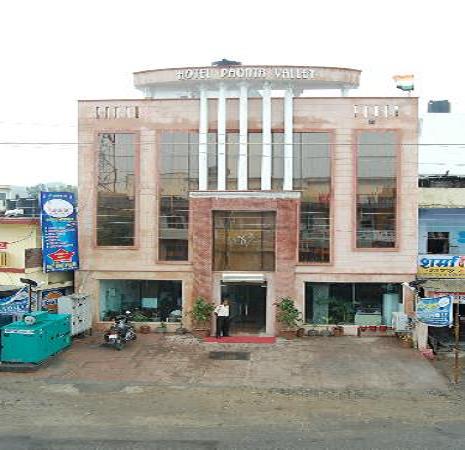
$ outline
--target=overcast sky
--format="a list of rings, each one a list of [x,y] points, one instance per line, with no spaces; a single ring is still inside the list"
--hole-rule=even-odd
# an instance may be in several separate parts
[[[362,69],[361,88],[351,95],[404,95],[395,89],[392,79],[393,74],[415,73],[416,93],[425,102],[430,99],[451,99],[454,112],[465,112],[463,45],[463,17],[459,1],[426,2],[401,0],[326,0],[322,2],[289,0],[283,1],[185,1],[49,0],[6,0],[1,5],[0,142],[76,142],[77,99],[136,98],[141,96],[132,86],[132,72],[157,68],[208,64],[224,57],[250,64],[323,65]],[[0,184],[33,184],[46,181],[77,182],[76,145],[39,146],[31,145],[1,145]],[[465,149],[453,153],[452,167],[465,162]],[[432,172],[436,167],[425,165],[421,171]]]

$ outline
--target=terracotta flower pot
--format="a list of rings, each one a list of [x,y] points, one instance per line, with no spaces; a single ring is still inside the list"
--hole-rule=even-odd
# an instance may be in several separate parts
[[[191,334],[196,337],[200,339],[202,339],[205,337],[209,337],[210,335],[211,334],[209,329],[203,328],[195,328],[191,330]]]
[[[279,332],[279,336],[288,340],[292,340],[297,338],[297,331],[295,330],[280,330]]]
[[[151,327],[147,325],[142,325],[141,327],[140,325],[139,332],[142,334],[147,334],[151,333]]]
[[[333,335],[336,336],[343,336],[344,332],[344,331],[343,327],[339,326],[337,326],[333,328]]]
[[[303,328],[299,328],[296,333],[296,336],[300,338],[304,336],[305,335],[305,331],[307,331]]]

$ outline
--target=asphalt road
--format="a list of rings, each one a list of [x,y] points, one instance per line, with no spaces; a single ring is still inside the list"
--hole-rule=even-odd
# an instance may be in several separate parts
[[[140,450],[144,449],[177,450],[251,449],[394,449],[465,449],[465,434],[463,422],[453,422],[443,423],[433,426],[409,427],[387,422],[367,425],[354,423],[350,428],[328,431],[280,430],[273,427],[257,430],[227,428],[223,430],[208,429],[200,431],[197,429],[167,430],[163,433],[164,437],[157,437],[141,440],[126,439],[122,436],[105,439],[71,438],[67,439],[46,437],[14,436],[2,436],[0,450]],[[118,430],[110,430],[117,435],[122,432]],[[203,435],[211,435],[208,440]]]
[[[75,450],[99,449],[103,450],[136,449],[411,449],[465,449],[465,417],[462,390],[421,392],[397,391],[319,391],[292,389],[266,389],[169,386],[135,386],[107,383],[62,384],[43,381],[17,382],[9,378],[0,385],[0,450],[46,449]]]

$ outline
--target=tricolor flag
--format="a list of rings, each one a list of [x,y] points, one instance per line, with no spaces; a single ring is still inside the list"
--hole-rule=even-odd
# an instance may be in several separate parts
[[[397,75],[392,78],[396,81],[396,87],[404,91],[413,91],[414,89],[414,75]]]

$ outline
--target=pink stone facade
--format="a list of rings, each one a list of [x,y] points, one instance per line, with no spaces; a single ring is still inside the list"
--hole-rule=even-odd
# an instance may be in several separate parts
[[[199,130],[199,99],[169,99],[81,101],[79,105],[79,213],[81,267],[76,284],[78,290],[92,293],[95,299],[95,320],[98,321],[99,279],[181,280],[183,284],[183,311],[189,310],[195,296],[200,295],[218,303],[221,274],[212,271],[212,210],[274,210],[277,215],[276,244],[276,271],[268,274],[269,288],[267,300],[267,334],[275,332],[273,302],[281,296],[288,295],[296,298],[297,306],[304,311],[304,282],[364,282],[397,283],[414,280],[416,272],[417,236],[417,100],[413,98],[358,98],[354,97],[312,98],[299,97],[294,99],[294,131],[326,131],[332,133],[332,204],[331,261],[326,264],[298,264],[298,249],[299,201],[288,199],[250,199],[192,198],[190,207],[189,236],[190,260],[186,262],[159,262],[158,258],[159,160],[158,156],[160,132],[164,130]],[[354,248],[355,218],[355,140],[358,130],[396,130],[400,137],[398,168],[398,248],[386,250],[362,250]],[[136,132],[139,138],[138,146],[136,192],[136,246],[132,248],[98,248],[95,243],[95,229],[98,132]],[[250,131],[261,129],[261,99],[249,98],[248,127]],[[137,117],[97,118],[97,108],[138,108]],[[237,130],[239,126],[239,99],[226,99],[227,130]],[[272,130],[283,130],[283,99],[272,98]],[[217,127],[216,100],[209,100],[208,127],[214,131]],[[387,117],[372,112],[393,104],[398,114]]]

